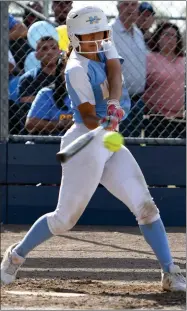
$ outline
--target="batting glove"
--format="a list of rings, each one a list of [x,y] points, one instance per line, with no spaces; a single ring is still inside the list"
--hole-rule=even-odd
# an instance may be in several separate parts
[[[105,128],[112,131],[116,130],[118,126],[118,118],[117,118],[114,116],[107,116],[103,118],[102,118],[99,123],[100,123],[101,126],[103,123],[107,123],[107,126]]]
[[[125,114],[125,112],[120,106],[120,104],[118,100],[109,100],[107,103],[107,115],[110,116],[115,116],[118,120],[119,123],[123,118]]]

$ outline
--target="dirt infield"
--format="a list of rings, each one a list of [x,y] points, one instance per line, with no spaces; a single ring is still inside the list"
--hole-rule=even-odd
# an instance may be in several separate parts
[[[30,253],[24,265],[18,275],[17,281],[13,284],[1,287],[1,309],[37,309],[44,308],[60,310],[65,309],[70,309],[74,310],[81,309],[101,309],[105,310],[120,309],[151,309],[180,310],[185,309],[185,294],[181,293],[167,293],[162,291],[160,287],[160,271],[159,266],[150,248],[144,241],[137,228],[107,227],[76,227],[74,230],[60,237],[55,237],[38,247]],[[179,264],[184,273],[186,260],[185,247],[185,228],[171,228],[167,230],[172,251],[176,264]],[[20,240],[24,235],[28,227],[24,226],[4,226],[2,229],[1,240],[1,254],[3,254],[6,248],[11,244]]]

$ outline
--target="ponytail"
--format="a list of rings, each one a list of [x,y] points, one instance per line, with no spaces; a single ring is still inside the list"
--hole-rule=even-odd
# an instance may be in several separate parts
[[[64,55],[61,55],[57,63],[57,65],[55,75],[55,80],[53,88],[53,96],[55,103],[59,110],[60,109],[66,110],[70,109],[65,105],[64,99],[67,95],[67,92],[65,83],[65,79],[64,78],[63,79],[65,66]]]
[[[66,53],[65,62],[66,64],[68,60],[72,51],[73,51],[73,48],[71,44],[69,44],[67,52]]]

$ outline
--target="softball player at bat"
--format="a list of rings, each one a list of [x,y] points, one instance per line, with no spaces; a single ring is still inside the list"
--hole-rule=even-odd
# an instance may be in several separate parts
[[[61,235],[75,225],[87,206],[99,183],[103,184],[109,191],[129,208],[136,218],[143,236],[154,252],[161,266],[161,285],[164,290],[173,291],[185,291],[186,287],[185,279],[181,273],[180,268],[174,264],[170,250],[166,233],[157,208],[149,192],[143,175],[135,159],[126,147],[122,147],[119,152],[113,153],[103,147],[102,137],[107,132],[103,129],[93,141],[72,158],[63,166],[62,181],[56,210],[39,218],[31,228],[22,241],[9,247],[4,256],[1,267],[1,278],[5,285],[14,281],[18,270],[25,260],[26,255],[38,245],[55,235]],[[108,130],[115,130],[120,122],[126,115],[130,105],[128,95],[123,87],[120,98],[111,98],[112,90],[108,90],[106,75],[106,58],[119,58],[112,41],[110,28],[104,13],[100,8],[90,6],[76,10],[72,9],[67,17],[67,23],[68,33],[72,49],[68,59],[65,74],[68,92],[71,100],[74,113],[74,124],[62,138],[61,148],[66,146],[78,137],[108,120]]]

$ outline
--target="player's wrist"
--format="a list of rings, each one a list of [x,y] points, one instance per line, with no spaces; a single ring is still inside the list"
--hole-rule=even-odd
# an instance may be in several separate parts
[[[107,115],[112,116],[113,116],[117,117],[119,122],[122,120],[125,114],[125,111],[122,109],[118,100],[109,100],[107,103]]]
[[[120,104],[119,100],[115,99],[109,99],[107,102],[107,106],[114,105],[117,107],[120,107]]]
[[[113,130],[113,131],[117,129],[118,127],[118,118],[112,115],[104,117],[101,120],[100,118],[99,125],[105,124],[104,123],[106,124],[105,129],[108,130]]]

